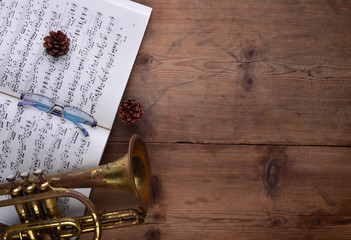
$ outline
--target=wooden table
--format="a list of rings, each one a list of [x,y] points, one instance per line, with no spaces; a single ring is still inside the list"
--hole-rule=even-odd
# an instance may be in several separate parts
[[[351,239],[351,67],[351,2],[343,0],[322,0],[300,1],[274,0],[269,1],[255,0],[218,0],[214,1],[198,0],[138,0],[153,8],[153,13],[125,93],[124,98],[134,98],[142,102],[145,112],[144,120],[138,125],[125,125],[117,119],[107,145],[101,164],[117,159],[126,153],[129,137],[136,132],[144,138],[149,151],[153,177],[153,203],[144,225],[103,232],[103,240],[145,239],[150,240],[308,239]],[[117,196],[112,196],[108,190],[93,190],[91,197],[100,209],[116,209]]]
[[[127,150],[127,141],[133,133],[140,133],[147,145],[151,161],[153,177],[154,200],[145,225],[103,232],[103,239],[187,240],[258,239],[351,239],[351,67],[351,2],[341,0],[279,1],[181,0],[145,0],[140,2],[153,8],[153,13],[134,68],[123,98],[131,97],[141,101],[145,110],[145,117],[140,125],[126,126],[116,119],[102,162],[106,163],[122,156]],[[113,203],[106,204],[106,196],[94,190],[90,197],[100,205],[113,208]]]
[[[138,133],[143,137],[148,148],[152,166],[154,199],[145,225],[103,232],[103,240],[141,239],[152,240],[301,239],[351,239],[351,63],[351,2],[342,0],[285,1],[281,0],[262,1],[220,0],[214,1],[196,0],[192,1],[180,0],[144,0],[139,2],[153,8],[152,16],[126,90],[124,98],[134,98],[142,102],[146,114],[141,124],[133,126],[124,125],[116,119],[102,162],[106,163],[120,157],[126,153],[128,140],[133,133]],[[115,208],[112,200],[106,200],[106,192],[94,191],[90,198],[103,208]]]

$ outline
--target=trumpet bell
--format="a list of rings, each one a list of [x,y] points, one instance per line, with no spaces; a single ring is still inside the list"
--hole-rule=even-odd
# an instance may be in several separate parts
[[[119,159],[107,164],[88,169],[79,170],[74,172],[62,173],[55,175],[51,175],[48,180],[53,187],[64,188],[112,188],[125,191],[133,195],[137,199],[142,210],[147,211],[150,206],[152,197],[151,178],[150,165],[147,150],[143,141],[139,135],[136,134],[131,137],[129,144],[129,150],[126,155]]]
[[[129,146],[129,151],[128,155],[130,166],[130,172],[133,174],[132,179],[134,183],[134,191],[143,209],[146,211],[149,209],[151,203],[152,197],[151,173],[149,160],[147,150],[143,141],[139,135],[135,135],[135,137],[131,139]]]
[[[135,196],[138,200],[141,207],[144,211],[148,210],[150,206],[152,197],[151,178],[150,166],[147,151],[143,141],[139,136],[135,135],[131,139],[129,145],[129,150],[127,154],[123,157],[108,165],[107,163],[104,175],[104,179],[108,185],[114,188],[124,190],[130,193]]]

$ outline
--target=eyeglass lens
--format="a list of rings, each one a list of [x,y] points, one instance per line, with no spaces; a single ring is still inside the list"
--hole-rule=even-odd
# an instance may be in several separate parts
[[[28,94],[23,94],[21,95],[21,99],[29,103],[38,109],[46,112],[52,109],[53,106],[54,108],[55,103],[54,101],[44,96],[36,94],[30,93],[26,93]]]

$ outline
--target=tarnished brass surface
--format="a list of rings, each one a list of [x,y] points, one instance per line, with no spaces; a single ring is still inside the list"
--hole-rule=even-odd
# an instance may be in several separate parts
[[[75,198],[76,199],[86,206],[90,213],[94,223],[95,228],[94,231],[94,239],[96,240],[100,239],[101,235],[101,231],[102,227],[98,212],[92,202],[87,197],[80,193],[76,191],[64,189],[53,189],[53,191],[24,196],[19,198],[13,199],[4,200],[0,202],[0,207],[9,206],[15,204],[12,202],[23,204],[33,201],[38,201],[50,198],[67,197]],[[49,229],[47,228],[48,223],[51,229],[50,221],[55,222],[60,221],[56,219],[51,219],[46,221],[40,220],[32,222],[33,228],[29,228],[19,229],[20,227],[14,229],[18,232],[25,232],[31,230],[45,230]],[[8,235],[13,235],[12,232],[8,232],[6,229],[5,233]],[[1,239],[5,239],[3,234]],[[19,226],[27,226],[26,224]],[[6,238],[11,239],[13,238]]]
[[[19,237],[19,233],[21,233],[23,229],[30,230],[28,229],[35,230],[49,229],[51,228],[69,226],[73,227],[74,229],[69,232],[67,230],[66,232],[62,231],[62,233],[58,236],[63,237],[70,237],[79,235],[82,231],[79,222],[74,218],[62,218],[60,219],[54,219],[44,220],[39,223],[35,222],[18,224],[8,227],[3,234],[2,239],[9,239],[13,240],[16,239],[20,239]],[[27,237],[27,234],[23,233],[21,235]]]
[[[106,230],[115,228],[120,227],[125,227],[139,224],[143,223],[147,213],[133,209],[127,209],[125,210],[117,211],[113,212],[109,212],[100,214],[100,217],[102,225],[102,230]],[[78,219],[82,226],[82,232],[84,233],[93,231],[94,227],[92,224],[93,223],[93,219],[89,216],[83,216]]]
[[[139,135],[133,135],[130,140],[128,153],[123,157],[111,163],[86,170],[58,174],[45,177],[39,176],[40,181],[33,178],[20,181],[0,185],[0,195],[10,194],[12,199],[0,201],[0,207],[14,205],[21,219],[22,223],[9,227],[0,235],[0,239],[35,239],[62,239],[80,235],[87,232],[94,232],[94,240],[100,239],[102,230],[135,225],[143,223],[152,198],[150,165],[147,152],[144,144]],[[132,195],[138,200],[139,204],[140,210],[132,209],[126,209],[121,211],[98,213],[95,207],[89,199],[78,192],[67,189],[76,188],[91,188],[94,187],[107,187],[122,190]],[[74,218],[62,218],[55,199],[59,197],[71,197],[76,199],[86,206],[91,215]]]

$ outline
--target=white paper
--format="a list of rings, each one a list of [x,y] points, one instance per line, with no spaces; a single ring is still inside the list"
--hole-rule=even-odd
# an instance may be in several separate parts
[[[11,174],[19,175],[23,171],[32,172],[40,167],[49,173],[69,171],[97,166],[102,155],[138,50],[152,10],[145,6],[127,0],[72,0],[68,1],[44,0],[2,0],[0,4],[0,163],[0,183],[5,182],[6,177]],[[90,136],[86,137],[74,123],[49,114],[30,106],[18,107],[20,93],[33,92],[53,99],[58,105],[76,107],[94,116],[98,124],[95,128],[84,125]],[[43,46],[43,39],[49,32],[61,30],[71,39],[70,50],[67,55],[57,58],[47,55]],[[76,201],[64,198],[59,200],[63,215],[83,215],[84,207],[78,207]],[[0,223],[11,224],[18,222],[18,217],[13,207],[0,209]],[[82,193],[89,197],[90,189],[81,189]]]
[[[125,88],[149,18],[152,9],[130,1],[99,1],[73,0],[69,1],[39,0],[20,1],[16,0],[6,0],[1,2],[0,17],[1,22],[0,29],[0,91],[17,96],[24,92],[33,92],[49,96],[62,105],[69,105],[77,107],[93,115],[100,126],[111,129],[116,115],[117,109]],[[46,54],[43,45],[43,38],[53,30],[61,30],[67,34],[71,41],[69,54],[56,59]]]

